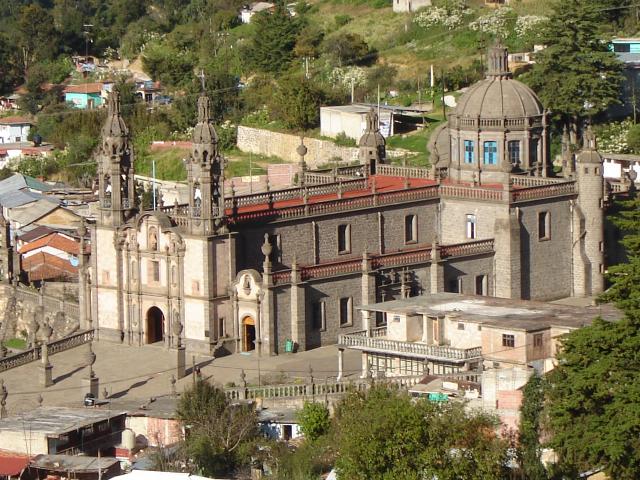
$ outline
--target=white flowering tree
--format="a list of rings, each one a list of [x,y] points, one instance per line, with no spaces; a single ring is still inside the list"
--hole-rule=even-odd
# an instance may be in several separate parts
[[[472,12],[467,6],[465,1],[461,0],[453,0],[444,3],[442,6],[432,6],[422,10],[414,17],[413,22],[419,26],[426,29],[436,26],[442,26],[450,30],[454,29],[462,25],[465,17]]]
[[[501,7],[477,18],[476,20],[469,23],[469,28],[472,30],[484,33],[496,37],[506,38],[512,30],[517,17],[517,14],[509,7]]]
[[[631,149],[628,144],[627,140],[629,131],[633,124],[632,120],[626,120],[621,122],[613,122],[599,127],[596,132],[597,136],[599,150],[608,153],[620,154],[631,153]]]
[[[329,80],[333,86],[341,88],[349,89],[353,87],[361,87],[366,84],[367,76],[365,69],[357,66],[349,66],[345,67],[337,67],[332,70],[329,76]]]

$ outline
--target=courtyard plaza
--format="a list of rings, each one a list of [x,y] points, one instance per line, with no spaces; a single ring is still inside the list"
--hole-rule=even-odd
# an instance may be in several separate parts
[[[142,348],[104,342],[92,342],[96,358],[93,369],[100,382],[99,388],[101,401],[105,388],[109,399],[138,400],[142,403],[153,397],[171,395],[171,377],[176,375],[176,352],[159,346],[151,345]],[[328,346],[300,353],[258,357],[254,351],[218,358],[195,356],[196,373],[222,387],[231,383],[241,385],[241,371],[245,372],[247,385],[309,381],[309,366],[313,369],[313,377],[318,381],[335,378],[337,373],[338,346]],[[83,381],[88,375],[87,359],[88,345],[84,345],[50,356],[50,362],[53,366],[53,386],[44,389],[41,384],[41,361],[34,362],[0,373],[8,393],[6,409],[9,416],[37,408],[41,397],[43,406],[82,406],[86,390]],[[359,352],[344,351],[344,372],[346,379],[357,378],[361,370]],[[175,382],[176,389],[179,393],[192,384],[193,357],[187,354],[187,376]]]

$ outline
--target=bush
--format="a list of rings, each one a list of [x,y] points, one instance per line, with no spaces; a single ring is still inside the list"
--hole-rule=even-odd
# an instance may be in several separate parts
[[[330,425],[329,411],[326,406],[320,403],[312,402],[305,402],[303,408],[298,414],[298,421],[303,433],[307,439],[313,441],[324,435],[329,431]]]
[[[347,14],[338,14],[340,15],[335,15],[334,19],[337,27],[339,28],[349,23],[353,20],[353,17]]]
[[[630,150],[634,153],[640,153],[640,124],[635,124],[628,129],[627,136],[627,145]]]

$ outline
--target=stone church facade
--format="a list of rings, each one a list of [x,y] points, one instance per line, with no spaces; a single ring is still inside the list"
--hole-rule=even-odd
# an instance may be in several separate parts
[[[547,114],[531,91],[508,74],[505,48],[492,48],[488,76],[460,99],[459,106],[431,140],[431,169],[389,165],[374,111],[370,112],[367,131],[359,144],[361,165],[338,168],[329,173],[306,171],[304,144],[299,147],[300,167],[298,187],[240,196],[224,184],[224,161],[219,152],[207,97],[200,97],[191,153],[186,162],[190,199],[188,204],[161,207],[154,211],[140,211],[134,203],[133,156],[128,130],[120,114],[117,93],[111,94],[98,157],[100,215],[90,227],[92,247],[88,276],[81,276],[85,321],[104,340],[140,345],[162,342],[168,349],[183,343],[189,350],[211,354],[256,350],[263,355],[283,353],[289,344],[300,350],[336,343],[339,334],[371,329],[386,319],[361,315],[355,307],[424,293],[453,292],[519,299],[547,299],[598,294],[603,288],[603,195],[602,160],[589,133],[570,177],[552,178],[548,150]]]

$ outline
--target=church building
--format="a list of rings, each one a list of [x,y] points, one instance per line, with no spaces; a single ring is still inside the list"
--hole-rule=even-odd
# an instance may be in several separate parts
[[[116,91],[110,95],[98,159],[100,215],[89,226],[93,253],[81,265],[81,303],[85,325],[96,329],[98,339],[136,345],[161,343],[171,349],[182,343],[191,351],[212,354],[257,350],[262,356],[283,353],[290,346],[299,351],[336,343],[339,336],[380,326],[386,319],[370,312],[355,313],[358,306],[430,293],[452,292],[516,299],[544,300],[597,294],[603,290],[603,190],[602,161],[590,131],[585,136],[585,144],[569,177],[554,178],[550,159],[548,117],[535,94],[509,74],[506,48],[492,47],[487,77],[466,91],[445,125],[438,129],[430,141],[431,168],[390,165],[385,157],[385,145],[374,110],[369,113],[367,130],[359,144],[361,165],[336,168],[331,173],[306,171],[304,144],[299,146],[300,166],[297,187],[237,196],[232,185],[225,187],[224,166],[207,96],[198,98],[198,122],[194,130],[192,151],[186,162],[190,202],[143,211],[136,204],[133,176],[134,155]]]

